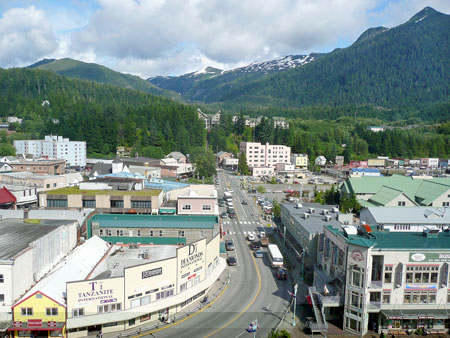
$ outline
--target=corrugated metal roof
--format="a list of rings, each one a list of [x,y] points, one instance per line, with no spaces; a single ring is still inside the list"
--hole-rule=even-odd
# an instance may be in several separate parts
[[[372,216],[378,224],[411,224],[450,225],[450,211],[443,208],[421,207],[408,207],[404,208],[392,207],[370,207],[361,213],[361,221],[365,221],[369,218],[363,216],[368,213],[372,215]]]
[[[443,183],[432,181],[426,180],[422,182],[416,194],[416,199],[419,203],[423,205],[427,205],[431,204],[434,200],[446,192],[450,190],[450,185]]]
[[[382,186],[378,192],[369,199],[369,201],[373,204],[383,206],[385,205],[397,197],[403,194],[402,191],[392,188],[386,186]]]

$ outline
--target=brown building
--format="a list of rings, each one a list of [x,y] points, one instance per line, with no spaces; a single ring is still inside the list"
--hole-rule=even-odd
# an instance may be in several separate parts
[[[12,168],[12,172],[26,171],[35,173],[39,174],[60,175],[64,174],[65,172],[66,161],[57,159],[58,160],[45,160],[25,161],[25,160],[14,162],[10,162],[9,164]]]

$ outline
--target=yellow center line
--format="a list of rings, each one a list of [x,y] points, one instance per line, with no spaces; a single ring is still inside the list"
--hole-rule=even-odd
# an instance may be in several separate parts
[[[150,332],[142,333],[138,335],[131,337],[132,338],[137,338],[146,336],[166,329],[176,325],[183,322],[184,321],[197,315],[205,310],[214,304],[223,294],[228,287],[228,285],[225,286],[225,287],[218,296],[205,307],[189,316],[185,317],[185,318],[178,321],[157,329]]]
[[[207,338],[219,332],[234,322],[245,313],[248,309],[256,300],[260,292],[261,288],[261,276],[255,259],[253,254],[251,254],[252,259],[258,276],[258,287],[257,291],[255,295],[249,304],[239,313],[229,321],[225,324],[216,330],[209,334],[203,337],[203,338]]]

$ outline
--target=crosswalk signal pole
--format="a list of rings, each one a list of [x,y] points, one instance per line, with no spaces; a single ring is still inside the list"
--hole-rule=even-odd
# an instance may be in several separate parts
[[[293,318],[293,327],[297,326],[296,325],[295,311],[296,309],[296,298],[297,294],[298,284],[295,284],[294,287],[294,301]]]

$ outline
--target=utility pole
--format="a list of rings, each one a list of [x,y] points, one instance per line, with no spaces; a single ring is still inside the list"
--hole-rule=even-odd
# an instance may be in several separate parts
[[[294,286],[294,300],[293,317],[293,327],[297,326],[296,325],[295,311],[296,309],[296,299],[298,286],[297,282]]]

